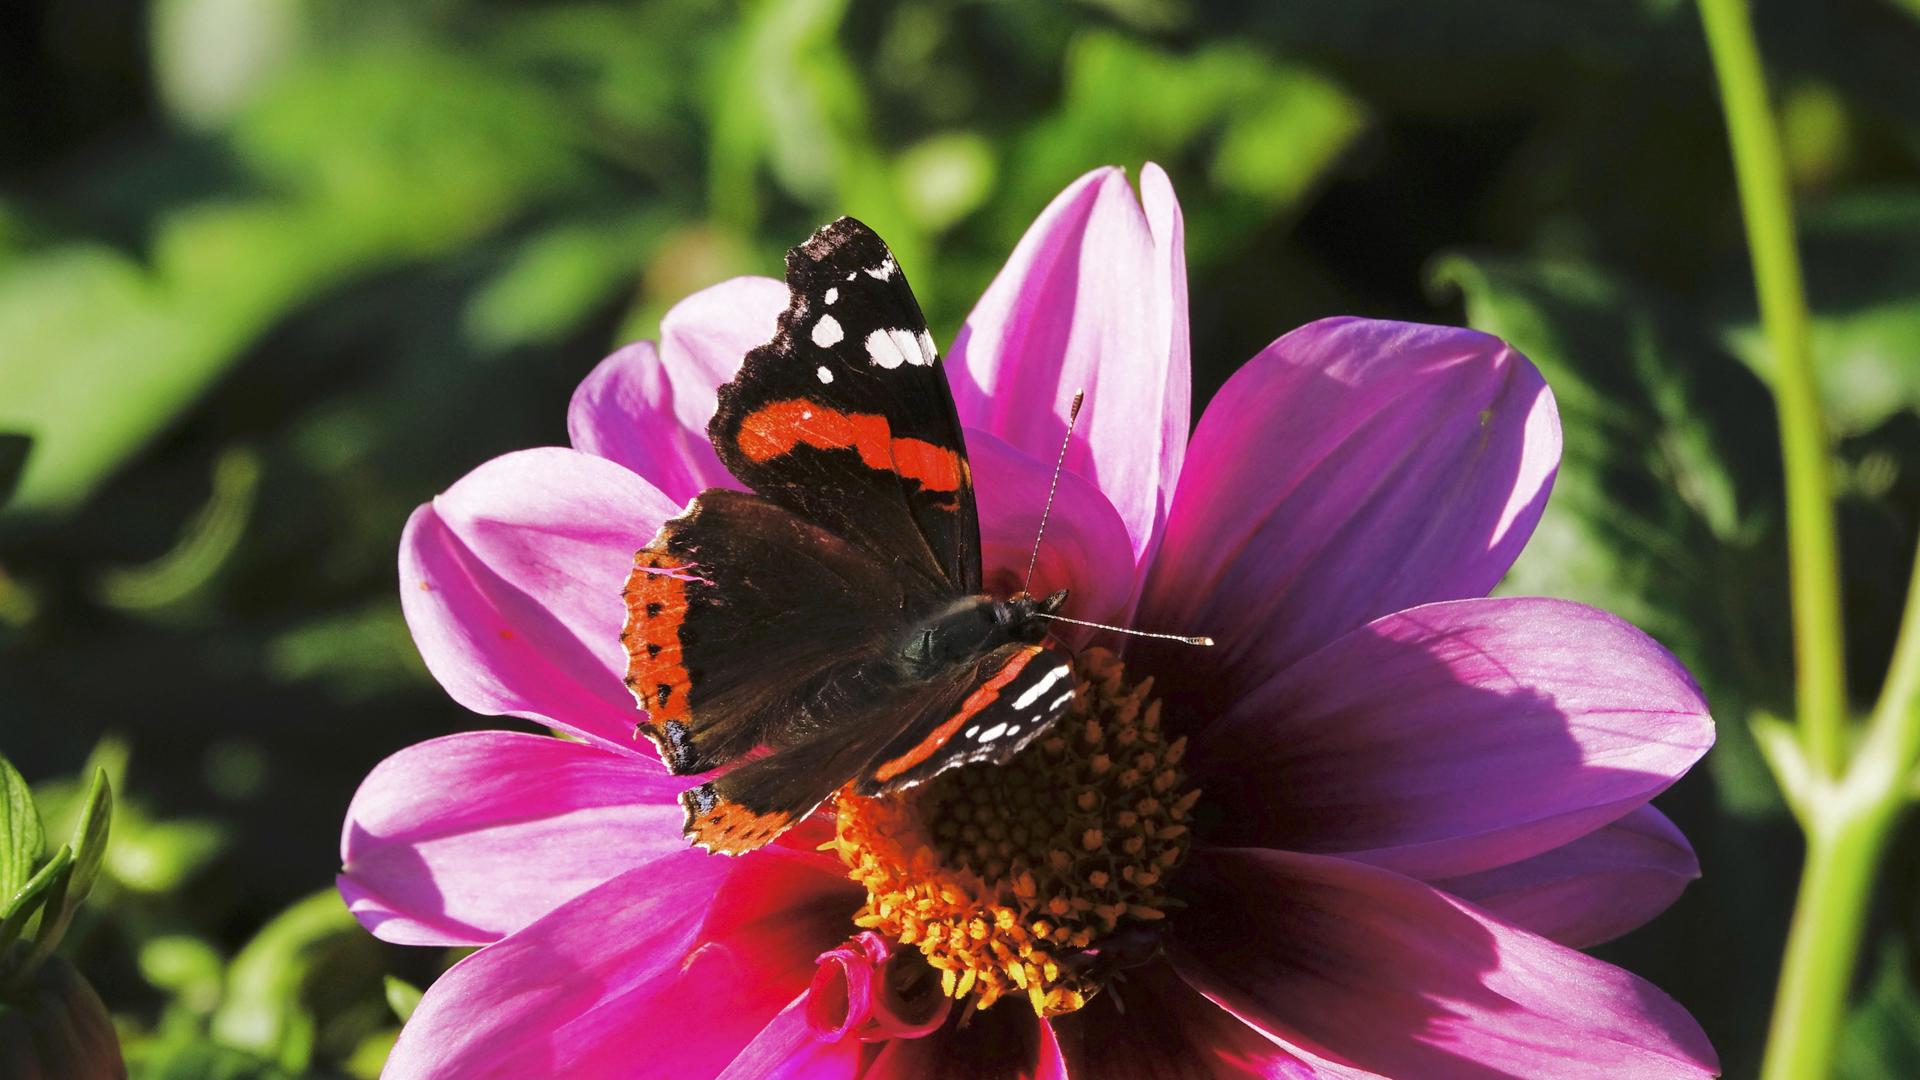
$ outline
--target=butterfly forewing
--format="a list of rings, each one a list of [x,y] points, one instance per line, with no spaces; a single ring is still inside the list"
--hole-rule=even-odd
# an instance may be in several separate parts
[[[709,434],[728,470],[754,490],[919,577],[929,593],[977,591],[981,578],[978,523],[964,441],[942,362],[904,274],[882,239],[855,218],[840,218],[788,253],[790,301],[772,341],[748,354],[734,380],[722,387]]]

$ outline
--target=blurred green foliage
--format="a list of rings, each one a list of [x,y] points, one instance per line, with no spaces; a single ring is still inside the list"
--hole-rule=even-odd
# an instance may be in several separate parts
[[[1717,752],[1660,802],[1698,844],[1707,877],[1654,926],[1602,951],[1671,991],[1702,1019],[1734,1077],[1752,1073],[1791,896],[1796,847],[1746,723],[1790,708],[1778,454],[1725,148],[1694,10],[1681,0],[1295,0],[1285,5],[1112,0],[1055,5],[959,0],[771,0],[510,4],[463,0],[113,0],[103,8],[29,0],[0,41],[0,480],[0,734],[0,745],[34,783],[49,836],[71,836],[96,773],[121,795],[92,901],[78,911],[65,949],[110,1006],[138,1077],[373,1076],[411,1004],[451,957],[384,946],[356,930],[329,886],[341,812],[364,771],[402,744],[478,725],[427,679],[400,620],[392,577],[398,531],[410,509],[492,454],[562,440],[566,396],[594,362],[692,290],[739,273],[776,273],[781,250],[831,215],[862,215],[895,244],[943,341],[1044,202],[1088,167],[1158,160],[1170,170],[1187,212],[1197,404],[1267,340],[1308,319],[1341,312],[1473,324],[1504,336],[1540,364],[1562,407],[1567,451],[1550,510],[1504,590],[1576,597],[1623,613],[1677,650],[1708,689],[1722,724]],[[1854,691],[1866,700],[1889,651],[1920,510],[1920,15],[1908,0],[1758,5],[1801,206],[1821,377],[1838,436]],[[1861,994],[1845,1076],[1909,1076],[1920,1057],[1920,851],[1903,839],[1873,930],[1880,961]],[[27,844],[16,816],[0,846]]]

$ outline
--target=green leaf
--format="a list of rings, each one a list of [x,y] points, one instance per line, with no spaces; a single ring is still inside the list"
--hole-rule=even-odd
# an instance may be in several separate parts
[[[1185,206],[1190,257],[1203,263],[1212,251],[1244,243],[1252,226],[1292,209],[1317,183],[1366,126],[1365,107],[1329,80],[1242,43],[1212,44],[1184,55],[1161,51],[1116,33],[1095,31],[1076,35],[1066,57],[1064,101],[1060,111],[1039,123],[1018,141],[1007,172],[1014,185],[1008,204],[1036,210],[1076,176],[1099,165],[1157,160],[1177,170],[1179,158],[1200,154],[1220,196]],[[1027,224],[1017,213],[1004,221],[1014,231]]]
[[[386,1001],[398,1019],[403,1023],[409,1020],[423,996],[423,991],[409,983],[389,974],[384,980]]]
[[[1648,295],[1587,265],[1449,255],[1431,269],[1433,284],[1463,294],[1469,323],[1508,340],[1538,366],[1556,397],[1563,427],[1564,450],[1552,497],[1532,540],[1501,586],[1504,593],[1563,596],[1608,609],[1635,623],[1675,652],[1703,683],[1718,716],[1738,721],[1757,708],[1779,708],[1789,700],[1785,602],[1779,582],[1778,500],[1771,401],[1762,385],[1695,323]],[[1781,807],[1778,793],[1745,723],[1727,723],[1710,760],[1722,798],[1737,810],[1765,814]]]
[[[1871,430],[1898,412],[1920,410],[1920,193],[1889,190],[1835,198],[1807,214],[1800,228],[1812,319],[1810,331],[1821,395],[1832,427],[1842,438]],[[1728,271],[1722,285],[1727,307],[1742,313],[1728,320],[1724,333],[1730,347],[1760,375],[1770,378],[1771,362],[1763,335],[1752,313],[1749,278],[1744,265]]]
[[[301,1000],[302,987],[333,946],[343,943],[365,944],[365,936],[334,889],[328,889],[301,900],[273,919],[234,957],[229,967],[225,997],[211,1024],[212,1033],[222,1044],[263,1056],[292,1071],[307,1068],[317,1030],[314,1017]]]
[[[137,959],[141,974],[152,985],[171,994],[174,1001],[197,1014],[209,1013],[218,1004],[225,965],[220,955],[210,944],[197,937],[183,934],[170,934],[150,939],[141,945]]]
[[[0,756],[0,897],[13,896],[32,876],[45,847],[44,830],[29,787],[22,776],[4,756]]]
[[[68,898],[68,905],[77,905],[87,899],[106,852],[113,811],[113,795],[105,768],[96,768],[82,804],[83,808],[71,843],[74,861],[74,872]]]
[[[0,907],[0,952],[17,939],[27,922],[45,901],[63,897],[72,861],[72,851],[63,845],[29,880],[9,895],[4,907]]]

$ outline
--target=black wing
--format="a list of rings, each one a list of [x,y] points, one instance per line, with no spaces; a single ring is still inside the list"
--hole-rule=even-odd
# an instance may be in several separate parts
[[[731,762],[758,746],[789,747],[846,724],[881,692],[870,684],[884,644],[903,621],[906,596],[897,577],[862,549],[758,495],[715,488],[698,496],[638,554],[625,590],[627,617],[622,637],[628,658],[626,682],[647,714],[637,730],[652,740],[671,771],[678,774],[703,772]]]
[[[787,253],[790,303],[771,342],[748,353],[735,379],[721,387],[709,435],[728,470],[755,491],[904,570],[910,588],[925,596],[969,594],[981,589],[979,526],[964,441],[943,365],[904,274],[881,238],[858,220],[842,217]]]
[[[982,761],[1005,763],[1068,711],[1075,684],[1069,657],[1057,649],[1040,645],[1014,644],[997,649],[972,665],[958,665],[944,674],[847,703],[846,723],[794,746],[747,762],[681,795],[685,833],[693,843],[710,851],[735,854],[760,847],[808,815],[830,795],[852,782],[853,793],[868,796],[908,788],[952,767]]]
[[[1058,646],[1014,643],[1001,647],[978,661],[957,693],[949,692],[919,713],[917,720],[882,747],[863,770],[853,790],[866,797],[910,787],[953,767],[979,762],[1006,763],[1069,710],[1076,683],[1070,655]]]

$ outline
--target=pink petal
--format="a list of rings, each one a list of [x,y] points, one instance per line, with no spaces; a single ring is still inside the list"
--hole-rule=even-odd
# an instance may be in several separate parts
[[[1165,664],[1190,673],[1184,687],[1203,686],[1231,695],[1246,690],[1327,642],[1379,616],[1422,603],[1486,595],[1525,544],[1546,501],[1560,452],[1560,430],[1552,396],[1531,363],[1496,338],[1470,330],[1345,318],[1316,321],[1277,340],[1240,370],[1213,399],[1199,425],[1138,619],[1141,625],[1214,636],[1220,645],[1204,654],[1183,653]]]
[[[1193,990],[1160,962],[1126,972],[1124,978],[1077,1012],[1051,1020],[1069,1076],[1122,1080],[1167,1080],[1262,1077],[1311,1080],[1315,1071],[1263,1034]]]
[[[1158,541],[1184,454],[1189,426],[1189,351],[1182,219],[1170,184],[1160,167],[1148,163],[1141,175],[1142,198],[1136,201],[1121,169],[1099,169],[1075,182],[1042,212],[969,317],[954,343],[948,367],[961,416],[966,425],[987,429],[1037,460],[1051,462],[1058,453],[1070,400],[1077,389],[1088,393],[1067,467],[1097,484],[1116,507],[1129,532],[1137,565],[1144,565]]]
[[[1640,631],[1607,613],[1568,601],[1500,597],[1429,605],[1382,618],[1338,640],[1243,698],[1194,741],[1191,774],[1225,818],[1213,842],[1345,855],[1429,880],[1475,873],[1538,855],[1620,818],[1669,786],[1712,745],[1715,729],[1699,691],[1678,661]]]
[[[511,453],[482,465],[411,517],[401,540],[401,599],[411,633],[430,671],[456,701],[475,712],[518,716],[630,751],[639,710],[623,682],[625,659],[619,636],[624,613],[619,596],[634,554],[678,507],[637,475],[611,462],[571,450],[548,448]]]
[[[1178,923],[1172,958],[1181,975],[1208,997],[1289,1043],[1336,1062],[1395,1077],[1473,1077],[1638,1078],[1707,1076],[1717,1071],[1717,1059],[1702,1030],[1682,1008],[1653,986],[1620,969],[1513,927],[1418,882],[1361,863],[1271,850],[1215,850],[1198,853],[1184,874],[1193,902]]]
[[[541,735],[491,731],[451,735],[409,747],[375,766],[354,796],[343,831],[341,888],[353,913],[379,938],[404,945],[463,945],[489,943],[532,922],[567,900],[628,870],[686,849],[676,797],[687,782],[667,776],[655,760]]]
[[[455,965],[430,988],[391,1053],[384,1076],[391,1080],[419,1077],[628,1077],[638,1071],[660,1076],[713,1076],[727,1066],[809,983],[815,955],[844,935],[860,898],[833,862],[781,849],[768,849],[734,861],[688,850],[611,879]]]
[[[819,1037],[807,1017],[808,994],[803,991],[749,1043],[719,1076],[717,1080],[760,1080],[775,1076],[795,1080],[852,1080],[859,1075],[867,1046],[854,1037],[829,1042]]]
[[[720,463],[707,438],[705,429],[714,411],[716,387],[730,379],[747,351],[771,339],[788,294],[784,284],[769,278],[743,277],[712,286],[678,303],[662,320],[660,346],[642,341],[619,350],[602,362],[577,389],[569,409],[568,428],[574,448],[619,462],[641,475],[679,505],[708,487],[739,487]]]
[[[648,480],[670,499],[682,504],[710,486],[737,486],[721,464],[703,430],[687,426],[675,415],[673,388],[653,343],[642,341],[624,347],[601,362],[577,388],[569,408],[568,429],[572,445],[579,450],[620,463]]]
[[[954,1009],[954,1018],[937,1032],[920,1039],[896,1039],[884,1044],[882,1051],[863,1075],[863,1080],[921,1080],[952,1077],[970,1080],[1067,1080],[1067,1071],[1050,1025],[1041,1021],[1019,999],[1011,999],[982,1012],[973,1013],[963,1028],[959,1019],[964,1010]]]
[[[1651,806],[1642,806],[1614,823],[1533,858],[1477,874],[1437,881],[1433,884],[1480,907],[1496,917],[1573,948],[1587,948],[1614,939],[1648,922],[1676,901],[1688,883],[1700,876],[1699,865],[1689,844],[1673,823]]]
[[[1121,615],[1134,590],[1133,553],[1124,523],[1098,488],[1074,474],[1061,475],[1031,590],[1041,597],[1059,588],[1070,588],[1073,594],[1063,615],[1100,622]],[[1054,459],[1034,459],[983,430],[971,429],[966,434],[971,468],[975,478],[988,587],[1002,594],[1018,589],[1022,584],[1048,494]]]

